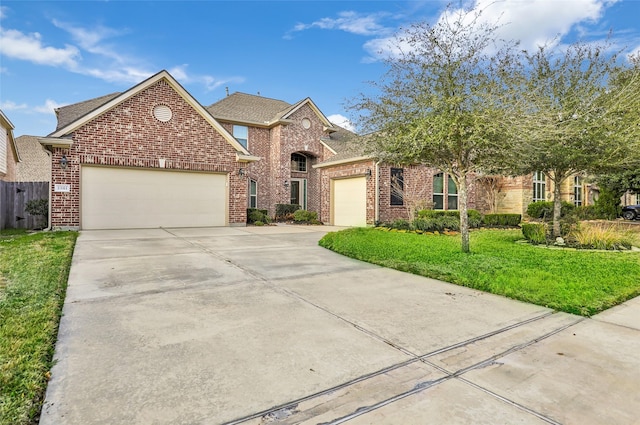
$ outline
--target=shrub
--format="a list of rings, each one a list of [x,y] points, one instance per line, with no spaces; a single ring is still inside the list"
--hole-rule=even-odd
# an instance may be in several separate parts
[[[269,223],[270,221],[267,210],[252,209],[248,209],[247,212],[247,222],[255,224],[259,221],[265,223]]]
[[[621,213],[620,198],[613,192],[601,187],[598,199],[595,201],[594,208],[596,213],[599,217],[611,220],[615,219],[620,216]]]
[[[253,224],[256,226],[264,226],[265,223],[261,221],[255,221]]]
[[[599,219],[604,217],[599,214],[594,205],[582,205],[584,206],[579,206],[574,209],[574,214],[577,220],[592,220]]]
[[[468,212],[468,217],[469,227],[472,228],[478,228],[482,225],[483,219],[483,215],[478,211],[473,209],[469,209]]]
[[[428,210],[424,209],[426,210],[421,210],[416,212],[416,218],[421,219],[436,218],[445,216],[449,216],[459,218],[459,210]]]
[[[406,220],[402,219],[398,219],[388,225],[391,229],[404,230],[410,230],[411,228],[411,224]]]
[[[520,214],[485,214],[483,221],[484,225],[489,226],[504,226],[517,227],[520,223],[522,218]]]
[[[457,229],[459,229],[459,222],[460,214],[458,210],[425,210],[417,210],[416,217],[417,220],[446,218],[448,220],[441,223],[454,223],[449,219],[454,218],[459,221],[457,225],[450,224]],[[477,228],[481,226],[482,222],[482,214],[478,211],[470,208],[467,213],[469,226],[471,228]],[[452,230],[452,227],[446,227]]]
[[[418,218],[413,221],[413,228],[420,231],[427,232],[432,232],[437,231],[441,232],[446,229],[458,231],[460,227],[459,219],[455,217],[443,215],[443,216],[432,218]]]
[[[317,221],[317,212],[313,211],[301,210],[296,210],[293,214],[293,218],[295,222],[306,222]]]
[[[553,210],[554,206],[552,201],[536,201],[528,205],[527,210],[527,215],[534,219],[542,219],[551,220],[553,217]],[[561,204],[561,217],[562,217],[570,213],[575,209],[575,205],[569,202],[563,201]]]
[[[275,215],[276,219],[282,219],[288,216],[293,214],[293,213],[301,208],[301,206],[297,204],[276,204],[276,208]]]
[[[544,223],[523,223],[521,226],[523,235],[528,241],[535,244],[539,244],[546,243],[547,225]]]
[[[581,248],[610,250],[621,249],[628,249],[638,241],[633,232],[621,230],[610,224],[600,224],[594,225],[586,224],[582,224],[570,234],[576,242],[577,246]]]
[[[42,217],[39,221],[40,227],[46,228],[48,224],[48,212],[49,208],[47,199],[35,199],[27,202],[25,206],[25,211],[31,215]]]

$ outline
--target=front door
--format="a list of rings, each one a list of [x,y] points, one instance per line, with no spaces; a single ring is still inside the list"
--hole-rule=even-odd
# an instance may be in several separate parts
[[[300,205],[302,209],[307,210],[307,179],[292,179],[290,189],[291,189],[290,198],[290,203]]]

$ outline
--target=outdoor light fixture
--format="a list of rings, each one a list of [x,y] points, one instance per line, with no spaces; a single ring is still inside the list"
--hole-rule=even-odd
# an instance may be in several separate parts
[[[286,180],[284,182],[284,187],[287,188],[289,187],[289,182],[290,181]]]
[[[366,173],[365,174],[367,178],[370,178],[372,175],[372,171],[371,169],[367,169]]]
[[[240,177],[244,177],[245,175],[245,169],[243,168],[239,168],[238,173],[238,174]]]
[[[66,169],[66,168],[68,164],[68,160],[66,156],[67,155],[63,155],[60,160],[59,162],[62,169]]]

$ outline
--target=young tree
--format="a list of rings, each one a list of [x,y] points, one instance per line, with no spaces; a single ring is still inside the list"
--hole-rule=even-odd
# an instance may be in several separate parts
[[[525,109],[519,112],[521,119],[516,120],[519,152],[511,169],[520,174],[542,171],[553,183],[554,191],[553,236],[560,236],[561,199],[560,194],[561,184],[574,173],[587,172],[595,173],[623,163],[633,152],[633,145],[637,144],[639,124],[637,113],[639,91],[637,68],[620,67],[618,54],[609,54],[609,45],[578,42],[565,47],[563,52],[558,48],[541,47],[533,53],[524,52],[527,68],[521,96],[525,101]]]
[[[458,187],[462,252],[469,252],[469,231],[467,210],[468,186],[471,175],[491,167],[510,151],[508,144],[512,139],[508,134],[514,115],[504,106],[509,103],[504,97],[514,93],[507,89],[518,63],[513,54],[513,45],[499,42],[494,38],[496,26],[482,23],[478,13],[448,10],[438,22],[432,25],[425,23],[416,24],[396,35],[393,40],[394,54],[385,60],[388,70],[380,81],[372,83],[376,93],[372,95],[362,94],[350,104],[359,114],[357,121],[364,132],[371,133],[367,140],[367,150],[383,161],[402,164],[423,164],[440,169],[450,175]]]

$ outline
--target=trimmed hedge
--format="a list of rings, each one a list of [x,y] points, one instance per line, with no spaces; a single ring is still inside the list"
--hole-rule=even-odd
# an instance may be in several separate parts
[[[441,218],[446,217],[450,218],[451,217],[456,218],[459,222],[460,216],[459,210],[419,210],[416,214],[416,219],[424,220]],[[482,224],[482,215],[479,211],[472,209],[468,209],[467,213],[469,225],[470,228],[479,228]],[[459,228],[459,223],[457,227]]]
[[[301,210],[297,210],[293,213],[294,221],[297,222],[316,222],[317,220],[317,212],[313,211]]]
[[[504,226],[517,227],[520,223],[522,218],[520,214],[485,214],[483,220],[484,225],[489,226]]]
[[[546,243],[547,225],[544,223],[522,223],[522,231],[524,238],[531,242],[531,243],[538,244]]]

